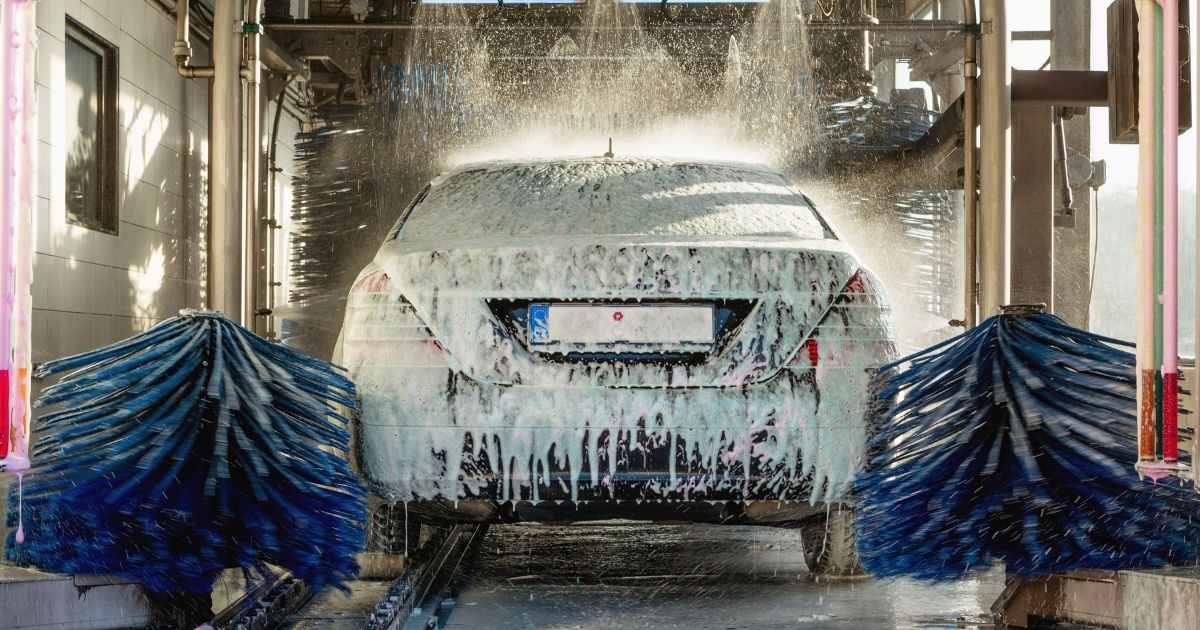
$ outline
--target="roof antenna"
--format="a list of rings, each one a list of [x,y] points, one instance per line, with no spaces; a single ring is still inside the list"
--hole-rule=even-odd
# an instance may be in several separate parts
[[[607,152],[602,157],[609,158],[613,158],[614,156],[612,145],[612,139],[611,136],[608,140],[608,148]]]

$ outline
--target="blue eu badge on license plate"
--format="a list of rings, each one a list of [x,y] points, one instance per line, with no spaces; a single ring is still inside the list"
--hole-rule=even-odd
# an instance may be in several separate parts
[[[549,319],[549,305],[543,304],[535,304],[530,306],[529,311],[529,334],[531,342],[545,342],[550,340]]]

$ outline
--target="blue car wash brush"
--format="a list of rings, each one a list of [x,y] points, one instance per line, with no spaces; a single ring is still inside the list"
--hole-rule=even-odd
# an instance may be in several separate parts
[[[263,339],[214,312],[187,310],[139,335],[95,351],[46,363],[38,372],[40,376],[68,373],[62,381],[46,389],[38,404],[58,408],[38,420],[33,466],[25,480],[25,543],[7,547],[19,560],[67,574],[107,574],[140,581],[149,593],[209,593],[221,570],[237,567],[263,569],[268,565],[288,570],[315,590],[353,578],[358,571],[354,556],[365,544],[365,490],[346,461],[349,439],[347,414],[357,408],[355,387],[337,368]]]
[[[1137,391],[1133,355],[1119,347],[1127,344],[1075,329],[1037,307],[1006,307],[1003,312],[955,338],[879,369],[870,420],[877,429],[867,470],[855,481],[861,498],[857,516],[858,543],[863,566],[878,577],[905,576],[934,580],[955,579],[1003,561],[1011,575],[1030,577],[1084,568],[1109,570],[1195,563],[1200,553],[1200,498],[1177,483],[1157,483],[1141,479],[1133,464],[1138,460]]]

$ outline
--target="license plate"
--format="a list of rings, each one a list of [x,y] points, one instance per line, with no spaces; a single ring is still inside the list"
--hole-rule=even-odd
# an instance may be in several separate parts
[[[568,344],[594,345],[599,344],[670,347],[711,346],[715,340],[713,307],[709,305],[604,305],[582,304],[532,304],[529,311],[529,339],[531,344],[544,346]]]

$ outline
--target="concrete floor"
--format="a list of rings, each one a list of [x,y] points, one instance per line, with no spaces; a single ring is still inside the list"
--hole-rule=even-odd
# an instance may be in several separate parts
[[[133,582],[102,576],[71,576],[52,574],[36,570],[0,564],[0,630],[39,628],[50,628],[57,630],[127,628],[144,627],[149,621],[149,606],[139,586]]]
[[[827,581],[814,579],[805,568],[796,531],[766,528],[610,522],[564,526],[528,524],[492,527],[445,627],[450,628],[542,629],[675,628],[694,630],[705,628],[992,628],[988,608],[1003,589],[1003,570],[997,570],[980,579],[934,585],[902,580]]]

